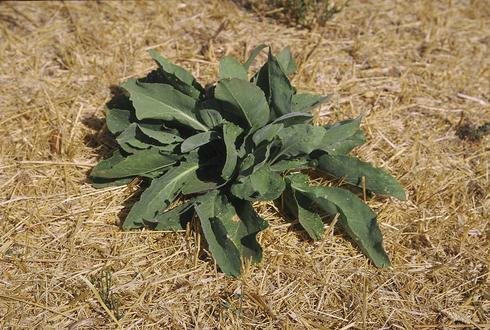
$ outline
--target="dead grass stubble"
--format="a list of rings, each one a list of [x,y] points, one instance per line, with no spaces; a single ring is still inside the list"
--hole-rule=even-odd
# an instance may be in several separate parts
[[[488,272],[490,229],[490,204],[489,137],[476,144],[459,140],[454,132],[462,116],[476,125],[490,121],[490,10],[487,2],[483,1],[353,1],[322,28],[311,31],[288,28],[222,1],[189,1],[185,3],[87,2],[0,2],[0,212],[0,328],[156,328],[262,328],[321,329],[484,328],[489,326],[490,301]],[[246,52],[264,41],[277,49],[290,44],[302,66],[294,81],[300,88],[321,93],[334,92],[334,98],[319,114],[321,121],[331,122],[364,113],[368,143],[357,151],[360,157],[385,168],[399,178],[409,192],[409,202],[379,199],[368,202],[376,211],[394,267],[390,270],[378,270],[336,231],[329,231],[322,243],[313,244],[279,217],[271,204],[259,204],[259,211],[272,225],[260,238],[265,249],[263,263],[249,268],[241,280],[228,279],[216,271],[192,233],[121,232],[116,224],[134,199],[135,186],[94,190],[86,181],[87,172],[113,145],[102,133],[104,104],[109,98],[108,87],[134,75],[143,75],[154,66],[145,51],[152,47],[192,71],[204,84],[215,80],[218,58],[230,53],[243,59]]]

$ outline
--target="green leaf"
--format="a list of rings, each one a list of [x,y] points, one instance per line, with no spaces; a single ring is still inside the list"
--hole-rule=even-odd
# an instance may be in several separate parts
[[[168,131],[150,129],[140,124],[139,126],[138,124],[138,129],[141,133],[150,138],[160,143],[165,145],[168,144],[173,144],[182,142],[183,140],[181,137]]]
[[[157,212],[164,210],[174,201],[178,194],[182,191],[185,184],[192,181],[190,179],[195,178],[196,172],[199,166],[197,162],[183,162],[178,166],[174,167],[162,176],[152,181],[150,185],[142,194],[138,202],[133,205],[124,222],[122,228],[126,230],[134,228],[143,227],[143,219],[153,219],[157,214]]]
[[[278,123],[282,123],[286,126],[309,123],[312,119],[314,117],[310,114],[298,112],[292,112],[281,116],[276,119],[271,123],[275,124]]]
[[[171,209],[163,212],[158,212],[154,219],[143,219],[144,224],[148,226],[154,230],[165,231],[172,230],[170,231],[186,230],[186,225],[192,218],[194,214],[194,200],[192,199]]]
[[[269,166],[262,166],[256,171],[247,176],[238,177],[237,183],[233,184],[231,188],[231,191],[233,195],[241,199],[250,201],[271,200],[278,198],[284,190],[285,186],[284,180],[279,173],[272,171]]]
[[[355,119],[342,121],[330,127],[325,127],[325,134],[324,134],[320,149],[332,154],[345,154],[351,151],[356,146],[363,144],[365,141],[364,135],[360,127],[361,116]]]
[[[390,266],[390,261],[383,247],[383,240],[382,235],[376,220],[376,214],[356,196],[350,192],[344,189],[333,187],[311,187],[304,183],[304,179],[299,176],[289,176],[287,179],[292,188],[314,202],[328,214],[333,216],[332,209],[332,204],[336,206],[339,214],[339,223],[350,237],[356,242],[361,249],[373,262],[378,267],[385,267]]]
[[[196,198],[195,207],[196,212],[200,220],[203,233],[209,247],[210,252],[218,265],[223,272],[228,275],[238,277],[241,272],[241,263],[240,252],[233,242],[227,231],[224,223],[228,223],[233,221],[234,211],[232,205],[227,200],[225,196],[219,194],[218,191],[211,191],[204,195]]]
[[[180,148],[182,153],[186,153],[193,150],[214,140],[218,138],[218,134],[216,132],[212,131],[206,131],[208,132],[204,132],[196,134],[190,137],[183,141]]]
[[[109,187],[117,186],[121,186],[129,184],[134,178],[133,176],[131,177],[122,178],[114,179],[109,179],[94,177],[91,178],[91,184],[94,188],[99,189]]]
[[[214,191],[196,198],[195,208],[201,222],[201,227],[204,235],[208,243],[209,249],[219,267],[225,274],[237,277],[241,272],[242,259],[251,259],[252,263],[261,261],[262,250],[256,239],[257,233],[266,228],[268,224],[256,214],[252,206],[249,202],[235,200],[230,202],[226,196]]]
[[[225,56],[220,60],[219,65],[219,79],[228,79],[235,78],[244,80],[248,81],[248,76],[246,68],[234,58],[230,56]]]
[[[136,133],[137,123],[132,123],[121,133],[117,136],[116,140],[120,146],[125,152],[133,154],[140,151],[146,149],[148,149],[152,146],[142,141],[136,138],[137,131]]]
[[[169,84],[181,92],[197,100],[204,91],[204,90],[200,84],[195,79],[190,72],[183,68],[170,62],[153,49],[148,51],[150,55],[158,64],[161,70],[161,74],[163,79],[161,82],[167,84]]]
[[[294,91],[286,75],[281,68],[275,57],[272,54],[269,48],[268,62],[260,69],[256,78],[257,85],[263,90],[271,108],[271,119],[274,119],[291,112],[292,108],[292,98]]]
[[[212,109],[202,109],[198,112],[201,120],[204,124],[210,128],[213,128],[223,123],[223,119],[221,115],[218,110]]]
[[[102,178],[122,178],[132,176],[142,175],[142,174],[160,169],[162,170],[176,163],[177,157],[173,156],[164,155],[155,149],[148,149],[126,157],[122,156],[119,151],[115,151],[111,157],[98,163],[92,170],[90,175],[93,177]]]
[[[277,56],[277,61],[281,67],[281,68],[285,74],[289,76],[290,75],[296,72],[297,68],[297,66],[291,51],[290,47],[285,47]]]
[[[263,126],[267,123],[269,116],[269,109],[263,92],[256,86],[247,81],[234,78],[221,80],[217,85],[215,91],[215,98],[225,103],[224,108],[230,107],[236,117],[237,115],[246,122],[247,126],[254,130]]]
[[[292,112],[309,112],[313,109],[326,101],[330,100],[331,95],[324,96],[307,93],[300,93],[292,96]]]
[[[236,168],[238,157],[238,153],[236,147],[236,140],[243,131],[240,127],[235,125],[231,123],[225,123],[223,126],[223,137],[225,145],[226,153],[226,158],[225,163],[223,167],[221,175],[224,180],[228,180],[234,173]]]
[[[121,86],[130,93],[130,97],[136,110],[136,116],[139,120],[148,119],[159,119],[167,121],[175,120],[180,123],[201,131],[206,131],[209,129],[197,119],[195,114],[196,100],[180,92],[171,86],[162,84],[141,83],[134,79],[130,79]]]
[[[402,200],[406,200],[405,192],[403,188],[389,173],[382,169],[373,167],[371,164],[364,162],[354,157],[339,155],[330,155],[326,154],[319,157],[317,168],[329,175],[339,178],[344,178],[346,182],[362,188],[362,177],[365,177],[365,183],[366,189],[375,193],[382,195],[390,195]]]
[[[132,117],[132,113],[134,113],[134,109],[130,100],[128,96],[123,94],[115,96],[106,104],[105,113],[106,111],[106,124],[109,131],[113,134],[117,134],[125,130],[130,124]]]
[[[302,157],[285,160],[281,160],[277,162],[270,166],[271,170],[277,172],[281,172],[292,170],[299,170],[308,168],[309,166],[310,161],[308,157]]]
[[[257,146],[263,142],[270,142],[274,140],[277,136],[279,131],[283,128],[284,128],[284,125],[280,123],[275,124],[271,123],[259,129],[253,134],[252,139],[256,147]]]
[[[283,156],[291,158],[296,156],[307,155],[318,148],[321,145],[325,131],[324,128],[307,124],[298,124],[283,129],[277,133],[282,145],[272,162],[273,163],[281,157]]]
[[[288,210],[299,222],[311,238],[316,241],[322,238],[324,230],[323,222],[321,218],[314,208],[312,201],[293,189],[288,187],[283,195],[284,200],[283,203]]]
[[[179,140],[182,141],[180,137],[171,133],[149,129],[132,122],[116,139],[117,142],[124,151],[130,154],[136,153],[146,149],[153,148],[160,150],[165,153],[173,152]]]
[[[268,227],[268,223],[258,215],[251,203],[243,200],[232,200],[236,213],[240,219],[240,221],[234,221],[228,226],[227,230],[231,235],[232,239],[239,250],[243,259],[249,258],[256,263],[260,262],[262,258],[262,249],[256,239],[257,234]]]
[[[258,45],[260,46],[255,47],[251,54],[247,60],[243,65],[244,66],[246,70],[248,70],[255,59],[262,50],[267,47],[265,44]]]

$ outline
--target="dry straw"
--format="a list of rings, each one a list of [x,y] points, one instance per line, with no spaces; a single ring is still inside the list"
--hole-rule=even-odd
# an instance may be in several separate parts
[[[478,126],[490,120],[490,6],[484,1],[353,1],[323,27],[309,30],[286,27],[226,1],[155,2],[0,2],[0,312],[0,328],[23,329],[202,328],[251,329],[407,329],[482,329],[490,327],[489,251],[490,229],[490,149],[488,136],[477,143],[462,141],[454,134],[462,118]],[[376,210],[394,268],[387,270],[376,269],[340,233],[330,227],[322,243],[314,244],[280,217],[272,204],[258,204],[259,212],[273,224],[261,237],[265,259],[260,265],[248,266],[241,280],[229,279],[216,271],[193,230],[180,233],[122,232],[117,225],[136,197],[138,181],[126,187],[95,190],[86,181],[88,170],[114,146],[103,130],[103,105],[110,97],[109,87],[131,76],[141,76],[154,67],[145,50],[155,48],[173,61],[190,69],[204,84],[216,78],[218,59],[226,53],[241,58],[258,43],[270,43],[277,50],[289,44],[302,65],[294,83],[303,89],[321,93],[334,92],[334,99],[318,113],[319,121],[331,122],[367,112],[364,124],[369,142],[357,151],[360,157],[385,168],[398,177],[409,192],[409,202],[377,199],[368,202]]]

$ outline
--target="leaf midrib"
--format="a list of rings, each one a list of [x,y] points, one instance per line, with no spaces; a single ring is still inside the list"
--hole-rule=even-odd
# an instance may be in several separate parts
[[[227,91],[239,106],[241,111],[245,117],[247,121],[251,128],[253,126],[248,116],[247,115],[246,111],[244,111],[244,107],[231,91],[226,84],[222,84],[222,85]]]
[[[195,123],[206,132],[210,129],[204,125],[198,121],[198,120],[187,114],[180,109],[177,108],[172,105],[168,104],[149,95],[145,93],[139,93],[135,96],[131,96],[131,100],[134,97],[139,97],[143,98],[144,97],[158,103],[163,105],[171,109],[176,113],[181,115],[182,116]]]

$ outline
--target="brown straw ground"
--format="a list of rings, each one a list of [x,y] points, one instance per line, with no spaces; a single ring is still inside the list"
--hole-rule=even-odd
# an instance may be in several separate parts
[[[490,233],[490,137],[477,142],[461,141],[456,135],[457,126],[466,121],[478,126],[490,120],[490,7],[487,1],[352,1],[324,27],[310,30],[284,26],[230,2],[216,0],[177,2],[0,2],[0,299],[0,329],[152,329],[161,328],[184,329],[484,329],[490,327],[489,249]],[[272,225],[259,237],[264,249],[264,262],[247,267],[243,278],[231,279],[218,272],[194,232],[168,233],[146,231],[122,232],[117,225],[134,201],[137,185],[96,190],[87,181],[87,171],[114,147],[103,130],[103,106],[110,96],[109,87],[133,76],[141,76],[155,66],[145,51],[152,48],[191,70],[203,84],[216,80],[218,59],[226,53],[242,58],[258,43],[270,43],[276,51],[289,44],[301,65],[294,82],[300,89],[334,94],[332,101],[320,110],[319,119],[328,123],[362,114],[369,142],[356,151],[360,157],[390,171],[403,183],[410,197],[407,202],[377,198],[368,203],[377,212],[393,268],[379,271],[348,241],[330,226],[320,244],[311,242],[278,215],[272,204],[258,204],[258,210]]]

